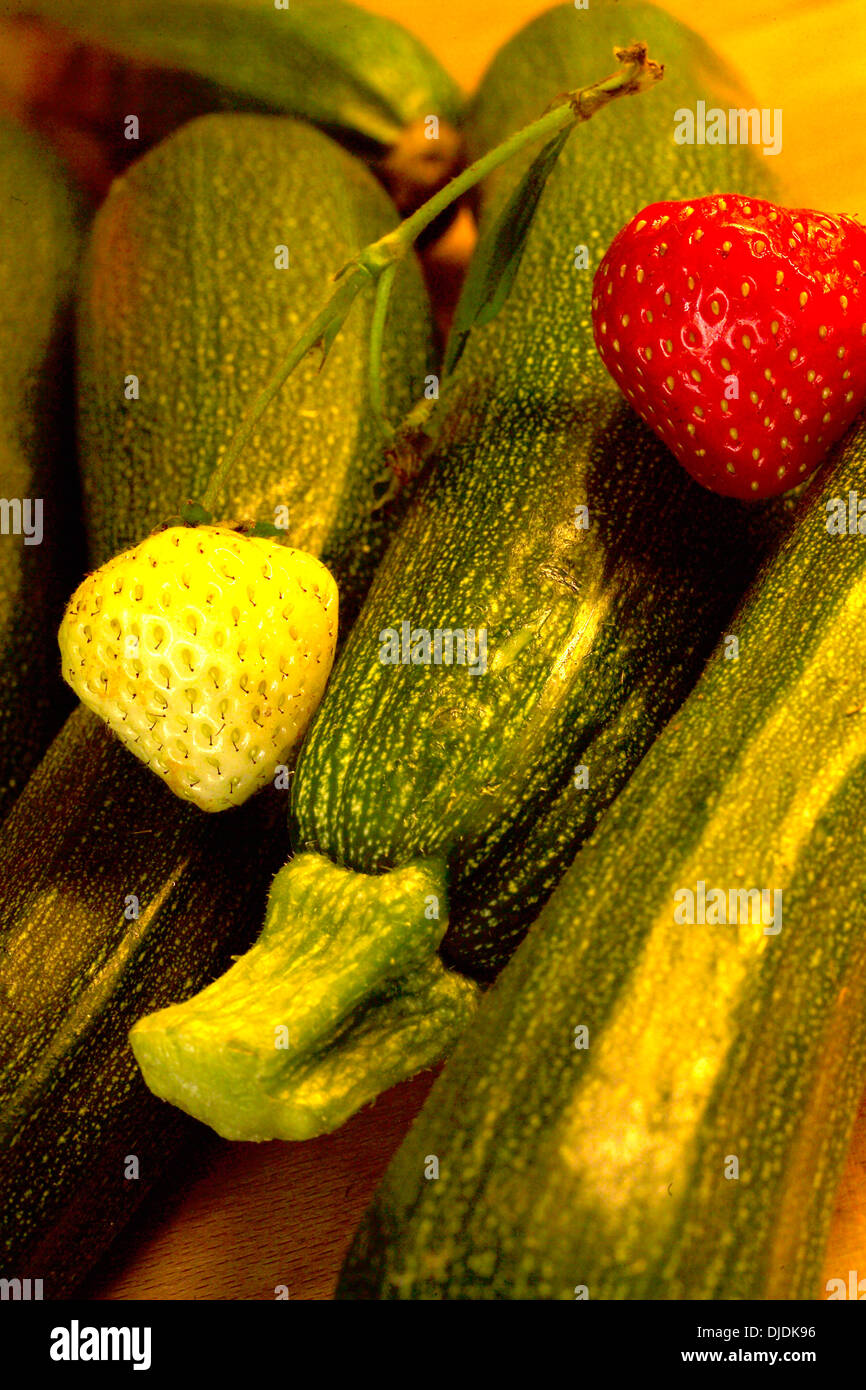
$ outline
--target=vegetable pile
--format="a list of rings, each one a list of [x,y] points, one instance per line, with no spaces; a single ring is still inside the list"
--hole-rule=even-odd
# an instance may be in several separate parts
[[[707,99],[749,101],[701,38],[651,5],[597,0],[585,16],[562,4],[539,17],[499,52],[469,105],[417,39],[350,4],[300,0],[284,12],[237,0],[22,3],[13,7],[48,47],[83,49],[108,81],[88,128],[113,183],[39,142],[70,103],[62,81],[19,83],[20,122],[0,125],[0,184],[34,211],[0,228],[0,278],[8,282],[20,351],[0,337],[0,389],[11,425],[1,440],[0,633],[11,679],[0,683],[4,762],[0,876],[0,1274],[43,1279],[50,1299],[71,1294],[203,1120],[227,1139],[299,1141],[332,1130],[395,1082],[450,1059],[355,1236],[337,1296],[353,1298],[726,1298],[814,1297],[835,1194],[866,1072],[866,951],[859,932],[866,871],[858,830],[866,784],[862,702],[866,433],[866,231],[854,218],[783,206],[768,161],[746,143],[685,145],[671,136],[675,115]],[[438,341],[417,254],[474,195],[480,234],[446,341]],[[130,160],[116,145],[115,86],[142,83],[162,116]],[[34,509],[70,497],[64,527]],[[36,228],[35,295],[21,292]],[[133,1153],[143,1172],[132,1193],[123,1167]],[[21,621],[30,623],[27,661],[15,657]],[[77,409],[62,392],[75,371]]]

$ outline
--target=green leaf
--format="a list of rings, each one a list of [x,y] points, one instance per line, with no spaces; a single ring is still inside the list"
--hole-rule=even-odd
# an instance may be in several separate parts
[[[512,195],[490,234],[483,236],[474,254],[454,319],[444,366],[444,375],[449,374],[457,364],[473,328],[491,322],[503,307],[517,274],[534,214],[548,178],[573,127],[568,125],[545,145],[533,161]]]
[[[191,526],[202,524],[206,525],[212,522],[212,514],[199,503],[195,501],[187,501],[181,509],[181,516],[184,524]]]

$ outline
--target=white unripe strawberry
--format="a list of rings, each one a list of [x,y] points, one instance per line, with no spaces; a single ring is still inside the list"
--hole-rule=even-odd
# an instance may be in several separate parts
[[[321,699],[334,658],[339,598],[334,578],[317,558],[267,538],[240,534],[226,525],[176,526],[154,534],[89,575],[71,598],[59,632],[63,674],[84,704],[102,716],[124,743],[180,796],[211,812],[241,803],[270,780],[301,739]]]

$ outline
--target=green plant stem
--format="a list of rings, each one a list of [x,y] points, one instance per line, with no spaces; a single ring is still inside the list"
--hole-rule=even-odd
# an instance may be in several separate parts
[[[604,80],[570,93],[538,119],[515,133],[465,169],[393,231],[367,249],[372,255],[369,260],[365,252],[359,258],[373,270],[378,265],[381,253],[398,258],[405,254],[420,234],[440,213],[528,145],[545,140],[566,127],[589,119],[599,110],[617,98],[645,91],[663,76],[663,66],[648,59],[646,44],[636,43],[627,48],[615,50],[615,55],[622,65],[619,70]]]
[[[369,387],[370,406],[380,426],[381,431],[386,440],[392,437],[393,431],[387,419],[382,393],[381,366],[385,325],[389,300],[398,264],[394,260],[382,273],[377,284],[370,334],[370,364]]]
[[[211,477],[202,500],[205,507],[213,511],[232,465],[251,437],[258,422],[297,365],[319,343],[323,348],[323,361],[359,291],[373,285],[377,286],[371,333],[370,370],[371,403],[387,435],[389,431],[382,402],[380,364],[387,307],[397,263],[408,253],[420,233],[453,203],[528,145],[548,139],[566,126],[584,121],[615,99],[645,91],[663,77],[663,66],[648,58],[646,43],[637,43],[614,51],[621,68],[608,78],[567,94],[542,116],[513,135],[465,169],[396,228],[361,251],[341,273],[339,287],[251,405]]]

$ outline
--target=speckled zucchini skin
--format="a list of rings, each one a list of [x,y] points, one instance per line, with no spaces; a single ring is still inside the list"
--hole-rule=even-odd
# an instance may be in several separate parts
[[[195,991],[248,944],[261,917],[267,884],[285,857],[285,792],[266,792],[239,810],[209,818],[174,797],[114,740],[96,718],[80,707],[68,720],[7,820],[0,843],[0,1163],[0,1273],[44,1278],[46,1298],[67,1296],[141,1200],[192,1128],[184,1116],[153,1099],[141,1080],[126,1039],[130,1024],[147,1010]],[[313,128],[271,117],[219,116],[191,125],[149,156],[114,190],[94,228],[80,302],[82,456],[95,562],[142,535],[199,490],[247,403],[327,291],[328,277],[362,244],[393,226],[394,210],[369,173]],[[386,536],[387,517],[371,514],[382,453],[366,418],[367,307],[356,307],[321,376],[309,368],[275,401],[230,481],[224,500],[228,517],[265,514],[279,501],[289,503],[291,541],[327,558],[346,595],[345,618],[368,580]],[[417,267],[409,264],[394,305],[385,386],[395,406],[408,407],[427,364],[430,336],[428,305]],[[291,270],[274,270],[274,246],[290,245]],[[124,378],[139,375],[140,398],[124,400]],[[140,1177],[125,1175],[126,1155],[138,1156]]]
[[[341,1280],[343,1297],[573,1299],[580,1287],[590,1299],[815,1299],[838,1178],[866,1076],[866,849],[860,829],[866,786],[862,672],[866,661],[866,536],[827,534],[827,501],[865,487],[866,427],[862,423],[815,485],[807,508],[729,626],[740,642],[737,660],[718,648],[701,679],[581,852],[489,996],[432,1093],[364,1219]],[[781,925],[676,923],[674,894],[704,881],[708,889],[764,888],[782,893]],[[424,1163],[430,1153],[439,1156],[439,1181],[424,1180]],[[575,1048],[575,1028],[588,1028],[588,1046]]]
[[[76,197],[54,155],[29,133],[4,117],[0,122],[0,195],[4,207],[0,231],[0,498],[12,503],[42,503],[41,543],[28,545],[15,531],[16,513],[4,513],[0,538],[0,819],[7,811],[72,704],[60,676],[54,633],[81,565],[80,522],[73,425],[71,303],[81,238],[81,213]]]
[[[767,190],[769,161],[742,147],[680,147],[672,139],[674,111],[710,93],[721,77],[706,46],[687,29],[651,6],[595,3],[586,14],[565,5],[538,19],[502,50],[485,78],[467,125],[475,148],[489,147],[542,111],[552,95],[605,75],[614,65],[613,46],[639,35],[668,67],[664,81],[650,94],[618,103],[572,134],[544,193],[510,299],[494,323],[474,333],[446,394],[443,435],[410,513],[381,568],[301,754],[293,791],[294,843],[368,873],[424,855],[442,856],[449,866],[449,924],[443,951],[448,963],[482,976],[501,966],[572,856],[690,686],[753,570],[759,537],[772,529],[772,513],[733,506],[693,484],[626,406],[598,358],[590,326],[591,273],[617,230],[647,202],[725,189]],[[473,676],[466,665],[384,665],[379,634],[406,621],[419,628],[487,630],[488,673]],[[491,217],[523,170],[506,165],[486,193]],[[575,269],[575,246],[589,247],[589,270]],[[574,785],[579,765],[588,767],[588,788]],[[588,507],[589,530],[575,526],[581,505]]]

